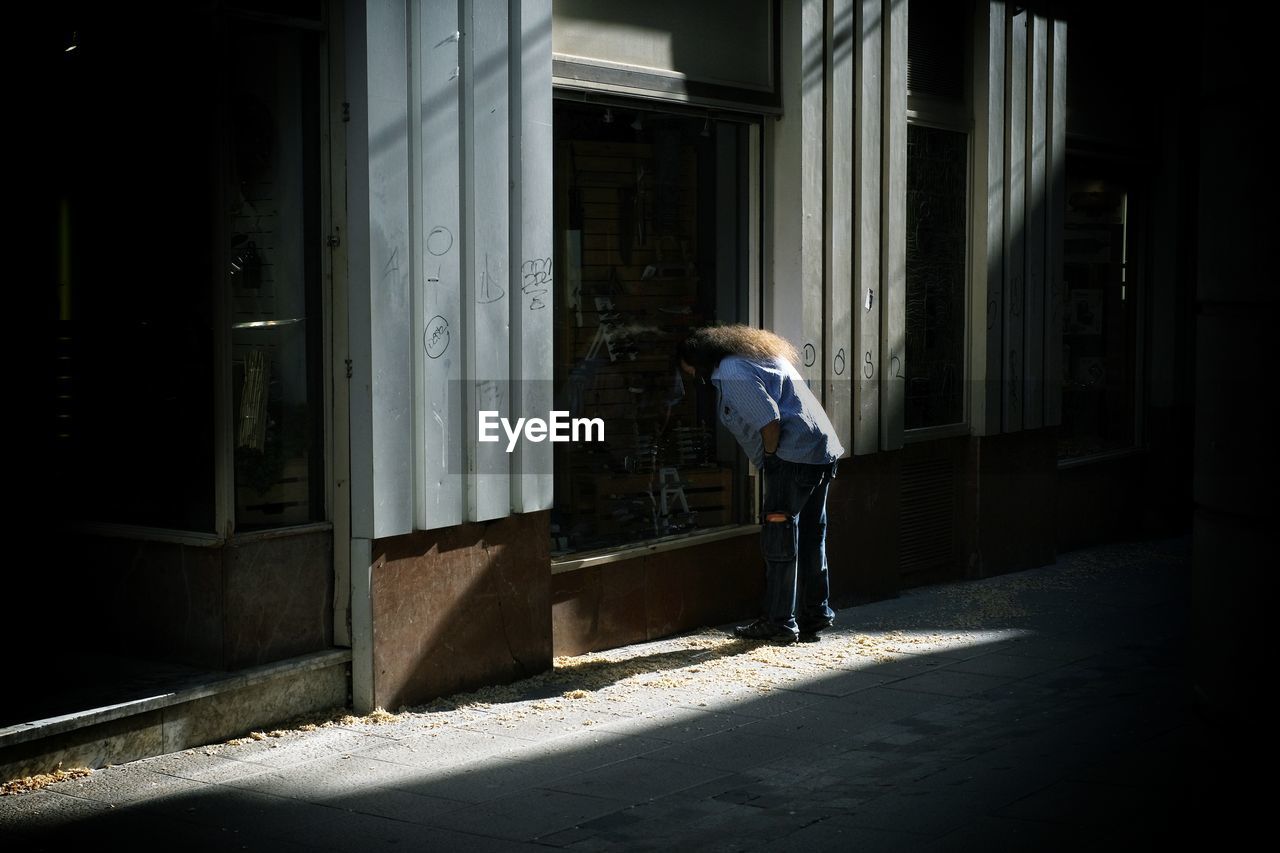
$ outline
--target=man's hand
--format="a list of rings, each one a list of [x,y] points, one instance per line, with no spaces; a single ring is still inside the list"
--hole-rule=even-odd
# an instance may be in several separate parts
[[[761,428],[760,432],[764,454],[772,454],[776,452],[780,441],[780,421],[776,419]]]

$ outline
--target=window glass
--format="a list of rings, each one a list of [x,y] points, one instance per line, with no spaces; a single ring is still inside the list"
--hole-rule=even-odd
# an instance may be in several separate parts
[[[906,230],[906,285],[905,428],[912,429],[958,423],[964,421],[964,407],[967,228],[967,135],[961,132],[911,124],[908,131]]]
[[[1126,274],[1128,194],[1123,183],[1068,173],[1064,230],[1063,347],[1062,368],[1063,407],[1058,458],[1075,458],[1133,446],[1135,425],[1134,380],[1136,316],[1133,287]]]
[[[557,407],[573,417],[600,418],[604,423],[604,441],[555,444],[555,505],[552,522],[552,555],[614,546],[738,523],[749,500],[745,464],[732,439],[720,429],[714,410],[714,390],[680,381],[673,358],[675,346],[691,328],[712,322],[745,322],[747,267],[748,126],[699,116],[675,115],[647,109],[557,102],[555,113],[556,156],[555,369]]]
[[[184,5],[175,6],[165,28],[156,25],[154,10],[109,4],[52,4],[30,35],[38,50],[31,70],[42,92],[37,114],[24,124],[34,162],[24,166],[40,179],[29,214],[41,223],[44,241],[38,248],[46,321],[54,324],[52,466],[65,519],[214,532],[215,390],[213,308],[218,170],[219,55],[211,16]]]
[[[230,285],[233,429],[236,528],[242,530],[302,523],[323,519],[322,386],[322,312],[319,293],[318,154],[319,135],[317,74],[319,63],[313,32],[274,27],[241,25],[233,32],[229,124],[230,184],[227,189],[224,273]]]

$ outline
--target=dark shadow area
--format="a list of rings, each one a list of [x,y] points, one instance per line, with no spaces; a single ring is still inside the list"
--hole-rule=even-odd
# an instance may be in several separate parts
[[[22,33],[11,52],[24,77],[16,113],[24,116],[14,180],[22,274],[11,316],[18,319],[22,410],[13,444],[26,470],[15,522],[14,576],[0,607],[0,620],[22,646],[0,709],[0,725],[90,709],[179,689],[201,674],[238,668],[232,620],[245,624],[256,615],[235,593],[214,540],[218,429],[252,410],[257,428],[235,440],[237,531],[310,522],[324,515],[320,407],[303,405],[323,392],[318,370],[297,368],[303,351],[321,344],[318,295],[319,267],[303,246],[318,246],[318,32],[324,4],[312,2],[219,2],[180,7],[151,3],[112,7],[77,1],[22,7],[13,30]],[[242,393],[246,361],[261,366],[259,394]],[[112,536],[81,536],[86,526],[121,525]],[[232,374],[231,400],[215,403],[225,373]],[[313,635],[332,630],[322,616],[306,627]],[[284,637],[279,618],[264,632]]]
[[[195,687],[228,674],[218,671],[90,651],[70,656],[55,669],[46,669],[28,674],[22,681],[25,695],[19,700],[6,702],[0,714],[0,727],[46,719],[160,696]]]
[[[166,757],[103,771],[102,776],[0,801],[6,834],[31,851],[156,836],[190,849],[469,849],[803,849],[807,850],[1150,849],[1210,829],[1228,846],[1254,814],[1234,775],[1241,749],[1233,734],[1198,714],[1187,678],[1189,553],[1186,539],[1160,543],[1132,543],[1068,555],[1050,571],[914,592],[869,612],[842,611],[862,631],[1005,631],[1004,638],[975,634],[974,643],[852,668],[833,667],[825,675],[735,702],[712,703],[713,691],[597,708],[589,732],[573,714],[508,715],[500,726],[497,706],[441,729],[433,712],[414,717],[422,728],[381,738],[376,727],[326,729],[288,741]],[[525,699],[578,685],[594,687],[608,663],[556,674]],[[644,654],[628,664],[640,672],[690,668],[691,651]],[[738,657],[756,648],[745,643],[728,653]]]

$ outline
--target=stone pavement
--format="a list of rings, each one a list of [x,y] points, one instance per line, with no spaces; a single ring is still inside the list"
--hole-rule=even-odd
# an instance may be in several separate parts
[[[892,600],[845,609],[819,643],[782,647],[739,642],[722,628],[557,662],[557,669],[526,681],[391,714],[344,718],[99,770],[87,776],[0,799],[0,846],[7,850],[64,850],[72,845],[143,841],[177,850],[343,850],[586,851],[691,849],[714,851],[1152,849],[1219,824],[1221,803],[1210,796],[1226,770],[1210,761],[1225,736],[1197,714],[1184,666],[1189,621],[1190,539],[1110,545],[1061,555],[1055,565],[991,579],[915,589]]]

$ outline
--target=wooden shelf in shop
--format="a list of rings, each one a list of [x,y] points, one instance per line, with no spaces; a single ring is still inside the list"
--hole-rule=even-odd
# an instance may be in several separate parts
[[[579,515],[593,515],[597,533],[621,532],[632,528],[652,533],[652,515],[660,498],[662,484],[659,471],[652,474],[619,474],[607,472],[579,473],[574,476],[575,506],[583,508]],[[685,497],[697,527],[707,527],[732,523],[733,503],[732,473],[730,469],[713,466],[677,469]]]
[[[303,460],[292,460],[285,464],[281,477],[262,493],[249,486],[237,485],[237,522],[242,525],[249,524],[290,524],[301,523],[309,520],[309,486],[307,461]]]

